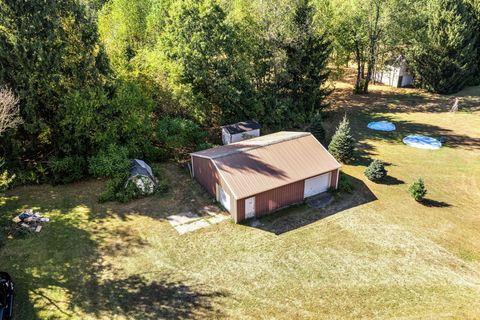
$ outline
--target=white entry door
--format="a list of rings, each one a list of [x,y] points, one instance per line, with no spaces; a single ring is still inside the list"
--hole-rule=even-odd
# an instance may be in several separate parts
[[[316,195],[317,194],[324,192],[328,189],[329,185],[330,177],[330,173],[326,173],[326,174],[321,175],[307,179],[305,181],[304,194],[304,198]]]
[[[228,193],[226,193],[220,185],[218,185],[219,189],[219,192],[220,202],[224,208],[228,211],[230,211],[230,197]]]
[[[255,197],[253,197],[245,199],[245,217],[246,219],[255,217]]]

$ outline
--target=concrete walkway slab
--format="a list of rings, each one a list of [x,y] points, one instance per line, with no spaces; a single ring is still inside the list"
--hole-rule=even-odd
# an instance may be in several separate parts
[[[206,205],[208,206],[204,206],[201,210],[200,208],[200,213],[207,214],[211,216],[215,216],[218,215],[221,210],[216,206],[214,205]]]
[[[184,234],[188,232],[190,232],[203,228],[210,226],[211,224],[204,220],[199,220],[194,222],[180,225],[178,225],[174,227],[176,231],[180,234]]]
[[[212,218],[207,219],[209,223],[214,224],[220,223],[221,222],[229,218],[228,217],[228,216],[223,215],[219,214],[215,216],[210,217]]]
[[[176,215],[171,215],[167,217],[168,222],[174,227],[184,224],[193,222],[199,219],[200,218],[197,214],[190,212],[183,212],[185,213],[180,213]]]

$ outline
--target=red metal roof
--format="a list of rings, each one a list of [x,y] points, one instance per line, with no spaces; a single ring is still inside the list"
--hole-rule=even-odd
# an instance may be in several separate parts
[[[191,155],[211,159],[223,180],[229,187],[236,199],[241,199],[291,183],[305,179],[340,168],[341,166],[311,134],[306,132],[280,132],[276,133],[194,153]]]

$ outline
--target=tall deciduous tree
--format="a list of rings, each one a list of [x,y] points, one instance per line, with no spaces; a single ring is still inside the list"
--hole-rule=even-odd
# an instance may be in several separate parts
[[[2,87],[4,88],[0,88],[0,137],[2,133],[8,129],[13,129],[22,123],[19,110],[19,101],[18,97],[14,94],[12,90],[6,87]]]
[[[348,55],[353,55],[357,66],[357,71],[354,90],[357,93],[368,93],[368,88],[369,84],[372,79],[374,70],[377,63],[379,49],[385,45],[386,29],[389,22],[389,11],[391,0],[332,0],[333,13],[332,22],[333,33],[341,53]]]
[[[163,65],[170,88],[180,103],[186,107],[190,114],[200,121],[208,123],[221,122],[243,117],[248,117],[256,111],[255,97],[249,82],[244,72],[244,66],[240,56],[236,51],[242,49],[237,47],[235,30],[226,21],[226,14],[216,1],[210,0],[195,1],[191,0],[181,0],[172,5],[157,47],[157,53],[163,57]]]

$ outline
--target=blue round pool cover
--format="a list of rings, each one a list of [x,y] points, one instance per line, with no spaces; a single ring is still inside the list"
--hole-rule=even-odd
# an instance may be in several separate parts
[[[392,123],[388,121],[380,121],[376,122],[372,122],[368,123],[367,127],[370,129],[374,130],[385,131],[392,131],[396,130],[396,126]]]
[[[438,140],[434,138],[426,136],[414,134],[404,137],[403,141],[405,144],[414,147],[424,149],[439,149],[442,145],[442,143]]]

